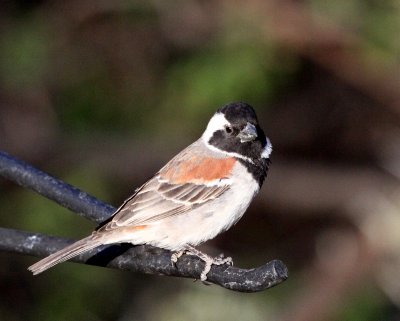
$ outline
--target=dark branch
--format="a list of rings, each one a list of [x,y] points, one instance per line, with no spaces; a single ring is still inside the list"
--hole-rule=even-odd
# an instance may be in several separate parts
[[[30,189],[44,196],[90,220],[97,223],[101,223],[108,218],[114,213],[115,208],[76,188],[35,168],[32,166],[5,153],[0,151],[0,175],[22,186]]]
[[[79,256],[71,261],[145,273],[194,278],[198,278],[204,266],[203,262],[195,256],[182,256],[174,267],[171,263],[171,252],[148,246],[135,246],[124,244],[119,245],[103,246]],[[12,157],[4,152],[0,152],[0,174],[24,187],[27,187],[87,218],[98,223],[108,218],[115,211],[113,207],[98,200],[92,196],[23,162]],[[209,281],[229,289],[244,292],[253,292],[265,290],[282,282],[287,279],[287,268],[280,260],[274,260],[260,267],[252,269],[242,269],[225,265],[219,266],[213,266],[207,276]],[[0,250],[38,256],[46,256],[72,243],[73,241],[55,237],[9,229],[0,228]]]
[[[103,246],[74,258],[71,261],[145,273],[194,278],[198,278],[204,267],[204,262],[194,256],[183,255],[174,267],[171,263],[171,252],[148,246],[134,246],[126,244]],[[253,269],[242,269],[225,265],[213,267],[207,276],[207,281],[220,285],[228,289],[245,292],[254,292],[264,290],[280,283],[287,278],[287,271],[285,266],[281,261],[275,260],[263,266]],[[0,228],[0,250],[38,256],[46,256],[72,243],[74,241],[44,235],[36,233],[31,233],[9,229]]]

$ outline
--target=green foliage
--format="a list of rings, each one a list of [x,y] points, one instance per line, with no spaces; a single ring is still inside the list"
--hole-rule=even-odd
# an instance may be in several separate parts
[[[122,300],[120,288],[123,288],[121,273],[111,271],[103,268],[83,266],[71,263],[65,263],[46,275],[42,276],[41,284],[46,284],[46,287],[41,287],[37,301],[38,301],[31,314],[31,320],[39,321],[56,320],[112,320],[112,315],[116,314]]]
[[[371,286],[367,286],[354,296],[353,296],[351,300],[344,304],[336,319],[338,321],[344,320],[359,321],[366,321],[387,320],[391,319],[387,314],[384,296],[380,292],[376,291],[376,288]]]
[[[11,88],[27,86],[27,87],[36,86],[42,84],[48,68],[48,60],[49,46],[48,31],[45,24],[32,17],[28,20],[16,21],[12,28],[7,29],[2,35],[0,46],[0,77],[2,85]]]
[[[10,205],[6,205],[2,203],[5,208],[9,207],[13,204],[11,209],[14,214],[13,226],[16,228],[43,233],[50,235],[56,235],[71,238],[79,238],[85,236],[92,231],[96,225],[83,218],[79,218],[76,214],[62,207],[55,203],[28,190],[22,190],[13,198],[9,199]],[[104,181],[99,175],[94,168],[75,168],[73,173],[66,175],[63,179],[80,188],[85,191],[90,191],[91,194],[95,195],[100,199],[107,199],[108,193]],[[2,226],[9,226],[9,224],[5,224]]]
[[[188,111],[202,108],[205,106],[218,106],[228,101],[243,100],[260,100],[268,96],[271,92],[271,85],[266,68],[267,64],[263,56],[263,52],[252,48],[240,47],[223,50],[212,50],[200,53],[183,62],[171,67],[167,80],[166,104],[172,106],[180,106],[180,108]]]
[[[66,130],[77,131],[103,130],[107,131],[116,130],[122,127],[124,120],[124,115],[119,112],[114,112],[122,109],[119,105],[118,100],[114,93],[105,82],[106,76],[101,76],[91,79],[84,79],[83,81],[64,89],[59,98],[59,119]]]
[[[324,17],[327,23],[336,23],[341,26],[347,27],[358,36],[364,47],[363,54],[375,59],[375,61],[382,63],[391,64],[400,62],[400,41],[395,41],[400,31],[399,3],[395,0],[375,1],[350,0],[328,1],[313,0],[311,2],[313,11],[319,14],[319,18]]]

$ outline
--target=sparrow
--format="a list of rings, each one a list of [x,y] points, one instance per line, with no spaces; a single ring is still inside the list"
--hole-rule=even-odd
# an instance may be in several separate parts
[[[272,145],[259,125],[255,111],[250,105],[242,102],[228,104],[218,109],[209,122],[202,136],[175,156],[149,180],[136,190],[115,212],[110,218],[104,222],[90,235],[39,261],[28,268],[35,275],[85,252],[102,245],[117,243],[147,244],[173,251],[171,261],[175,263],[183,253],[195,255],[205,262],[205,267],[200,276],[201,281],[205,281],[212,265],[232,264],[232,259],[221,256],[212,258],[194,247],[227,230],[241,218],[255,196],[259,191],[266,177],[270,162],[270,155],[272,151]]]

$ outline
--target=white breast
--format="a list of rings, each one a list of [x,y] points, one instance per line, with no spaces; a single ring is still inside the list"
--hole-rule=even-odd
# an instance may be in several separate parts
[[[199,207],[188,213],[171,217],[168,221],[163,221],[162,224],[152,226],[151,231],[146,229],[142,236],[141,242],[172,250],[181,250],[186,244],[197,245],[213,238],[220,233],[227,230],[241,218],[252,200],[259,190],[259,186],[243,165],[238,162],[233,169],[232,184],[230,189],[223,194],[218,199]]]

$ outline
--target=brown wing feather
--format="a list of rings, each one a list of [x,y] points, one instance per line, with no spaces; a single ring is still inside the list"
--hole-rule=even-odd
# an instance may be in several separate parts
[[[224,179],[229,177],[235,162],[233,158],[214,159],[207,157],[196,155],[195,160],[188,163],[181,160],[188,155],[183,152],[168,163],[158,174],[137,190],[134,195],[127,199],[123,204],[116,212],[111,220],[99,228],[98,232],[119,228],[125,226],[132,226],[149,224],[176,215],[181,215],[218,197],[230,188],[230,182]],[[203,176],[208,179],[208,184],[200,178]],[[186,183],[182,183],[185,179]]]
[[[116,213],[111,222],[104,226],[106,231],[123,226],[132,225],[143,225],[156,222],[171,216],[182,214],[211,200],[216,198],[229,189],[229,185],[212,186],[198,185],[190,183],[179,185],[162,182],[157,184],[157,187],[151,190],[145,187],[142,189],[132,198]],[[157,180],[157,178],[152,179]]]

